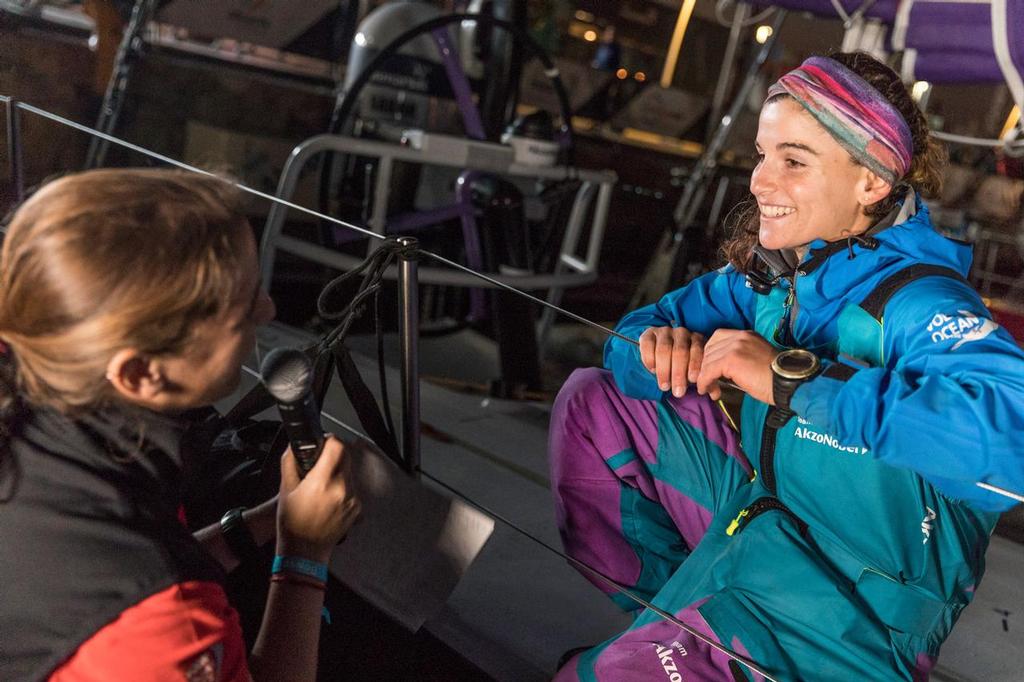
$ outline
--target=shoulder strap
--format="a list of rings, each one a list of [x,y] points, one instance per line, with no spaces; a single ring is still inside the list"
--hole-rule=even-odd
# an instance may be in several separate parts
[[[885,306],[892,296],[902,288],[911,282],[924,277],[933,276],[941,276],[957,280],[969,286],[969,282],[958,272],[948,267],[929,264],[917,263],[896,272],[882,280],[868,296],[860,303],[860,307],[877,320],[881,320]]]

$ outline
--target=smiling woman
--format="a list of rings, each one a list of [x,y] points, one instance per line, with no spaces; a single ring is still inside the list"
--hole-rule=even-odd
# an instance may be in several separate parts
[[[942,156],[897,74],[866,54],[810,58],[771,87],[760,116],[751,202],[724,250],[729,263],[623,318],[616,330],[637,344],[612,337],[605,347],[605,370],[580,370],[562,387],[551,417],[550,452],[557,517],[567,552],[713,640],[718,649],[650,610],[639,612],[629,630],[571,659],[556,679],[636,681],[675,675],[684,679],[756,679],[750,659],[774,679],[925,680],[947,636],[982,576],[989,534],[1008,501],[976,486],[977,481],[1024,491],[1024,352],[1000,329],[966,280],[971,248],[940,236],[933,228],[921,193],[938,191]],[[746,392],[739,435],[715,404],[724,378]],[[636,607],[597,581],[624,609]]]
[[[231,509],[221,524],[192,535],[183,523],[182,497],[197,458],[208,456],[210,403],[228,395],[237,386],[242,362],[253,349],[256,327],[273,319],[274,305],[259,284],[255,244],[237,190],[223,179],[173,170],[97,170],[61,178],[42,187],[13,214],[0,258],[0,548],[0,633],[0,679],[249,680],[253,678],[313,680],[328,557],[358,514],[341,442],[329,438],[316,465],[301,482],[290,450],[282,460],[279,496],[247,514]],[[238,563],[241,552],[277,535],[278,554],[261,631],[248,662],[238,618],[223,589],[223,571]]]
[[[803,242],[796,241],[800,235],[793,235],[788,246],[796,249],[817,237],[830,241],[859,233],[888,214],[903,197],[899,191],[889,191],[880,198],[866,205],[860,202],[875,195],[857,196],[848,190],[857,186],[843,172],[871,172],[820,124],[814,125],[815,117],[782,88],[770,93],[760,116],[756,149],[759,162],[755,176],[771,180],[780,177],[762,168],[765,158],[761,135],[805,135],[817,141],[815,146],[797,140],[773,140],[776,152],[790,151],[792,157],[781,156],[781,163],[796,172],[805,161],[813,159],[815,170],[808,173],[818,182],[818,200],[808,207],[821,212],[832,206],[838,213],[836,220],[826,217],[802,220],[812,234]],[[883,177],[887,184],[911,186],[923,198],[935,198],[941,190],[946,157],[945,148],[931,136],[924,117],[901,82],[889,68],[867,55],[860,53],[833,54],[830,59],[854,72],[896,112],[909,130],[912,153],[909,162],[909,167],[901,177]],[[749,266],[761,227],[772,228],[761,220],[787,210],[795,210],[795,206],[776,207],[758,198],[752,177],[751,190],[755,197],[733,211],[731,217],[733,237],[721,247],[728,261],[742,272]],[[799,192],[802,187],[798,185],[792,191]],[[830,169],[838,175],[826,175]],[[802,176],[793,172],[793,180]],[[779,162],[777,153],[772,159]]]

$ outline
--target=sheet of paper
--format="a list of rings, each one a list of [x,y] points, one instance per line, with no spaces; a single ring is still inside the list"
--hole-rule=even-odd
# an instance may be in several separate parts
[[[332,557],[330,568],[333,575],[384,612],[413,631],[438,613],[493,531],[494,520],[459,500],[451,499],[415,480],[370,446],[348,446],[345,451],[352,456],[357,492],[362,505],[362,515]]]

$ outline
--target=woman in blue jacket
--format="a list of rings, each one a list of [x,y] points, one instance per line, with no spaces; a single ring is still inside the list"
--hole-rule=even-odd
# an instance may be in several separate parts
[[[1024,491],[1024,355],[966,282],[971,249],[936,233],[920,196],[939,189],[943,156],[897,74],[864,53],[810,58],[771,87],[760,116],[751,189],[754,200],[724,250],[729,263],[623,318],[617,330],[638,344],[612,337],[605,348],[605,370],[580,370],[570,378],[555,405],[550,443],[557,515],[568,553],[728,650],[726,654],[650,609],[638,610],[629,630],[571,659],[556,679],[610,680],[761,679],[742,657],[777,679],[926,680],[942,644],[982,576],[988,539],[999,513],[1013,502],[976,486],[977,481]],[[714,403],[726,379],[746,393],[739,438]],[[637,602],[588,575],[626,610]]]

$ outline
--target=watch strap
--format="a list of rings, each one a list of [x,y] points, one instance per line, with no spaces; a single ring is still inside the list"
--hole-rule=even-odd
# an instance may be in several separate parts
[[[225,542],[240,562],[245,562],[259,555],[259,548],[253,536],[244,519],[242,513],[247,509],[243,507],[237,507],[227,511],[220,520],[221,532]]]
[[[790,410],[790,401],[793,394],[801,382],[801,380],[784,378],[778,374],[773,372],[772,386],[773,396],[773,402],[777,409],[788,411]]]

